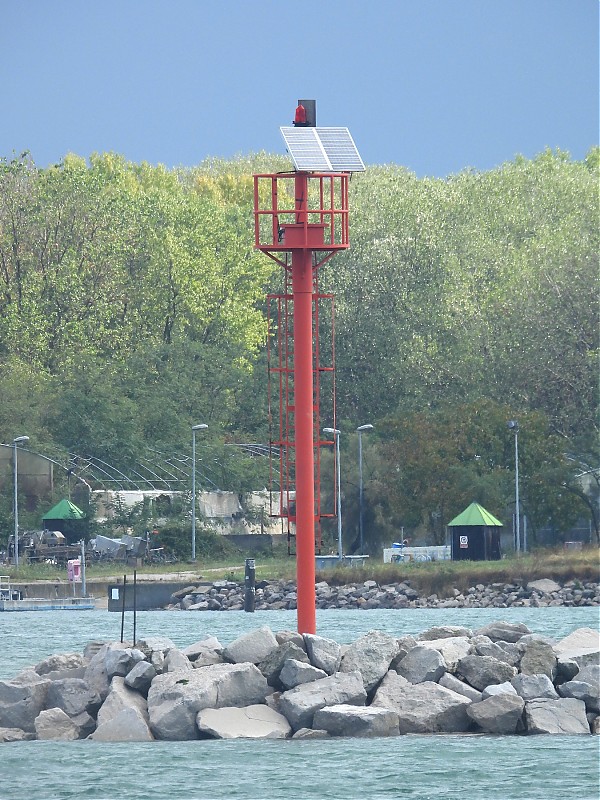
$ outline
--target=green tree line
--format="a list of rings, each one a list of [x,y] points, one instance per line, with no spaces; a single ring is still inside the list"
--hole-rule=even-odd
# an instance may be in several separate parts
[[[563,152],[545,151],[531,161],[522,157],[487,172],[464,171],[447,179],[420,179],[398,165],[374,166],[350,181],[351,248],[322,269],[321,289],[335,294],[337,421],[345,431],[370,421],[376,430],[365,439],[365,456],[370,464],[365,493],[370,540],[388,537],[395,525],[427,525],[433,533],[474,496],[476,486],[496,509],[510,500],[510,438],[499,417],[530,419],[531,465],[526,501],[533,526],[563,528],[585,513],[597,528],[597,506],[581,495],[575,477],[584,464],[598,465],[597,428],[598,148],[576,162]],[[187,170],[131,163],[108,152],[85,159],[69,154],[60,165],[39,169],[27,155],[0,161],[0,436],[5,443],[26,431],[33,449],[61,460],[68,451],[91,455],[125,467],[149,449],[188,450],[191,424],[206,422],[216,441],[267,441],[266,293],[280,288],[281,270],[253,248],[252,173],[289,169],[286,159],[262,153],[230,161],[210,160]],[[451,420],[478,414],[483,440],[472,443],[469,456]],[[351,437],[341,438],[349,486],[355,469]],[[351,491],[347,493],[349,537],[356,526]],[[333,410],[324,402],[324,423],[329,424]],[[244,485],[251,483],[244,464]]]

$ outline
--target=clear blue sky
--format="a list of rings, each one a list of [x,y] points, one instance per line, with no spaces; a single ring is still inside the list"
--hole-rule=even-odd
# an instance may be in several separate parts
[[[29,150],[40,167],[60,161],[68,151],[87,157],[93,152],[115,151],[134,161],[191,166],[210,156],[227,157],[261,151],[284,153],[278,126],[290,124],[298,97],[316,98],[319,125],[348,125],[366,164],[400,163],[419,175],[444,176],[468,167],[487,170],[520,154],[531,157],[548,147],[565,149],[579,160],[598,140],[598,0],[23,0],[0,0],[0,75],[2,79],[2,114],[0,120],[0,157]]]

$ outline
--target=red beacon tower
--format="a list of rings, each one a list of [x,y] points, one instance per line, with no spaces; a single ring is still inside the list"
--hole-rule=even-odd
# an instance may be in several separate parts
[[[297,617],[299,633],[316,633],[315,570],[315,550],[320,551],[320,518],[330,514],[322,514],[320,484],[320,448],[334,442],[321,440],[320,397],[326,375],[333,372],[333,340],[325,347],[319,339],[319,315],[323,301],[330,300],[333,317],[333,296],[318,293],[318,269],[337,252],[349,248],[348,187],[350,173],[365,169],[348,129],[339,127],[316,127],[315,101],[300,100],[297,107],[293,126],[280,128],[294,168],[291,172],[254,175],[255,247],[284,267],[284,292],[268,298],[275,305],[274,335],[269,337],[269,408],[272,450],[277,453],[277,482],[280,488],[278,507],[272,514],[288,520],[288,542],[294,539],[297,564]],[[273,419],[277,399],[279,407],[278,421]],[[331,406],[335,421],[333,388]],[[295,525],[295,536],[289,533]]]

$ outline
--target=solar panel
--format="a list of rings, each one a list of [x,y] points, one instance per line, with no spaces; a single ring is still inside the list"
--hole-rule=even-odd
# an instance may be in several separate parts
[[[287,148],[297,171],[335,172],[354,172],[365,171],[365,167],[347,127],[281,127],[281,132]]]

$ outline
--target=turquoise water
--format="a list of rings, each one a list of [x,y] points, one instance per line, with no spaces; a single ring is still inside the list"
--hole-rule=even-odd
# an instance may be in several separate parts
[[[0,800],[148,800],[352,800],[598,800],[599,737],[506,737],[453,735],[449,736],[408,736],[380,739],[339,739],[308,741],[218,741],[134,743],[130,744],[27,742],[0,745]],[[318,611],[317,633],[348,643],[370,629],[384,630],[398,636],[419,632],[435,624],[462,625],[475,629],[495,619],[526,623],[533,631],[560,639],[579,627],[598,627],[598,608],[545,608],[537,609],[424,609],[369,611]],[[81,612],[10,612],[0,615],[0,678],[8,678],[52,653],[80,652],[90,639],[120,639],[121,616],[103,611]],[[296,612],[178,612],[156,611],[137,613],[137,637],[165,635],[182,647],[208,635],[216,635],[225,645],[247,630],[266,624],[274,630],[296,629]],[[133,620],[131,612],[125,617],[125,638],[132,636]]]
[[[349,643],[367,631],[377,629],[398,636],[418,633],[434,625],[461,625],[475,629],[495,620],[523,622],[534,632],[560,639],[580,627],[598,627],[600,611],[597,607],[572,608],[554,607],[548,608],[478,609],[317,610],[317,633],[343,643]],[[120,640],[121,614],[104,611],[45,611],[6,613],[0,614],[0,680],[12,677],[20,670],[56,653],[81,652],[90,640]],[[208,635],[214,635],[225,645],[246,631],[265,625],[273,630],[296,629],[296,611],[262,611],[251,614],[241,612],[182,612],[159,610],[138,612],[136,620],[136,638],[147,636],[168,636],[179,646],[186,646]],[[130,641],[133,635],[133,613],[128,611],[125,615],[124,638]]]
[[[598,800],[598,737],[403,736],[390,739],[339,739],[312,741],[205,741],[178,743],[106,744],[91,742],[62,743],[34,742],[0,745],[0,797],[4,800],[103,800],[160,798],[164,800],[369,800],[565,800]]]

